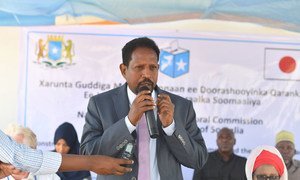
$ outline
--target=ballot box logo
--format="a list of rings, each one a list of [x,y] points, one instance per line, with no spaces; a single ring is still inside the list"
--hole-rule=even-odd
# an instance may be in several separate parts
[[[60,68],[73,65],[75,64],[73,61],[75,54],[73,41],[69,39],[65,41],[64,36],[58,35],[49,35],[48,34],[47,39],[39,38],[36,44],[35,52],[36,58],[34,62],[40,65],[41,65],[52,68]]]
[[[164,48],[161,49],[160,58],[160,72],[161,72],[166,75],[173,78],[176,78],[185,74],[189,72],[189,67],[190,51],[186,49],[180,47],[178,41],[176,40],[172,41],[168,47]]]
[[[264,78],[267,80],[274,80],[295,81],[299,81],[300,79],[300,71],[299,67],[300,59],[300,49],[290,49],[270,48],[265,48],[265,57],[264,74]]]

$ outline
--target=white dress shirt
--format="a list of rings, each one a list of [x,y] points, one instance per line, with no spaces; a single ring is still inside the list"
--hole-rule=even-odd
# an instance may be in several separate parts
[[[11,164],[18,169],[25,171],[31,172],[35,174],[49,174],[57,172],[62,162],[62,158],[61,154],[53,152],[48,152],[29,148],[25,145],[19,144],[14,141],[0,130],[0,161]]]
[[[150,170],[151,180],[160,180],[160,175],[158,170],[156,152],[156,139],[154,139],[150,138],[149,150],[150,154]],[[172,124],[165,128],[163,128],[164,132],[169,136],[170,136],[174,133],[175,129],[175,124],[174,119],[172,123]],[[129,120],[128,116],[125,117],[125,122],[130,133],[132,133],[136,128],[136,126],[132,125],[130,121]],[[136,97],[136,95],[130,90],[128,86],[127,87],[127,92],[129,100],[130,105],[131,105]],[[157,94],[154,90],[151,95],[156,102],[157,99]],[[155,107],[154,112],[154,113],[157,120],[157,107],[156,109]]]

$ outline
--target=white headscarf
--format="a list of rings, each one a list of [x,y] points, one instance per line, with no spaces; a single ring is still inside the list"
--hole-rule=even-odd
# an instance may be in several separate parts
[[[255,161],[258,155],[264,150],[268,151],[278,156],[281,160],[284,166],[284,171],[281,177],[280,176],[280,180],[288,180],[287,171],[287,170],[282,157],[280,153],[275,147],[266,145],[261,145],[252,150],[249,156],[248,156],[245,168],[247,180],[252,180],[253,169]]]

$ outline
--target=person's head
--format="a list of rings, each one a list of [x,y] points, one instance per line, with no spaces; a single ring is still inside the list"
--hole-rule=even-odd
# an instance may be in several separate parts
[[[217,134],[217,138],[216,143],[217,141],[218,151],[221,153],[229,154],[233,153],[233,146],[235,145],[236,141],[234,134],[232,130],[226,127],[225,127],[221,129],[220,130]]]
[[[67,122],[66,122],[62,124],[56,129],[54,137],[55,151],[60,153],[63,154],[78,154],[79,150],[79,143],[77,134],[75,129],[73,125]]]
[[[37,145],[37,139],[35,134],[30,128],[24,127],[20,125],[16,124],[12,124],[8,126],[8,127],[5,131],[7,135],[8,135],[14,140],[19,143],[24,144],[34,149],[36,149]]]
[[[147,86],[151,91],[156,85],[158,76],[159,64],[158,65],[160,51],[158,47],[154,41],[146,37],[140,37],[142,38],[137,38],[130,41],[123,47],[122,52],[122,57],[123,61],[120,65],[120,70],[123,77],[125,78],[128,85],[132,92],[136,94],[139,92],[140,87]]]
[[[4,131],[7,135],[11,137],[12,139],[21,144],[24,144],[28,146],[33,149],[36,149],[37,147],[37,139],[35,133],[29,128],[16,124],[10,124]],[[25,171],[14,176],[14,179],[27,179],[29,172],[25,172]]]
[[[259,146],[252,150],[249,156],[248,156],[245,168],[247,179],[248,180],[280,180],[287,180],[287,170],[280,153],[275,147],[263,145],[264,146]]]
[[[278,149],[282,156],[286,165],[290,163],[292,161],[294,154],[295,156],[296,151],[294,141],[294,137],[293,133],[292,133],[288,131],[280,131],[276,136],[276,148]]]

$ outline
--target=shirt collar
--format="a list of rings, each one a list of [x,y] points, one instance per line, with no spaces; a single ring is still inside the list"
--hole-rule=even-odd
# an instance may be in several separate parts
[[[229,162],[233,159],[234,155],[234,153],[232,153],[230,154],[229,159],[228,161],[224,161],[222,156],[221,153],[217,150],[216,149],[217,155],[217,156],[221,161],[225,162]]]
[[[136,97],[136,93],[135,95],[130,89],[128,85],[127,86],[127,93],[130,105],[131,105]],[[156,102],[157,92],[154,90],[153,90],[151,95]]]

